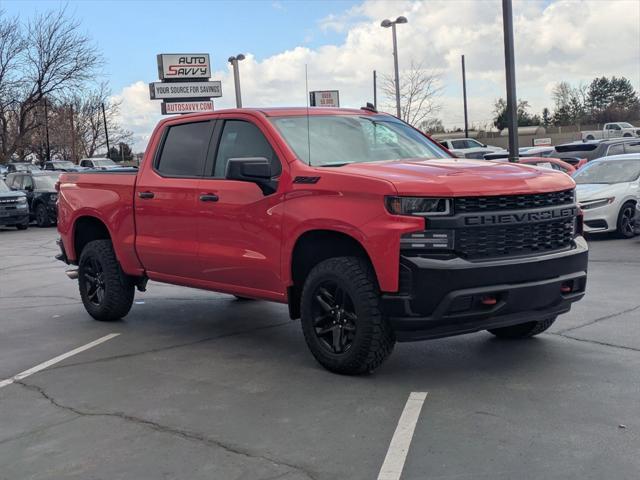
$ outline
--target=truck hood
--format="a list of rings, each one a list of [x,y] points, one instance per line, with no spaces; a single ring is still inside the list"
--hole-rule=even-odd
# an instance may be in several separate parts
[[[17,191],[11,191],[9,192],[0,192],[0,199],[15,199],[26,196],[23,192]]]
[[[465,159],[435,159],[431,160],[417,159],[405,159],[403,160],[349,164],[338,168],[353,174],[384,179],[393,183],[399,195],[446,196],[451,197],[538,193],[557,191],[574,188],[575,184],[572,178],[561,172],[513,163]]]

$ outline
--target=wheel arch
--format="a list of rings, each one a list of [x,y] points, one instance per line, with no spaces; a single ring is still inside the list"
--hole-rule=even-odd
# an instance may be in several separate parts
[[[304,282],[310,271],[319,263],[330,258],[345,256],[353,256],[365,259],[372,267],[375,273],[375,268],[367,250],[361,242],[350,234],[336,230],[326,229],[313,229],[304,232],[298,236],[291,251],[290,262],[288,266],[291,284],[288,288],[288,294],[289,312],[292,319],[300,318],[300,296]]]
[[[85,215],[79,217],[74,221],[73,232],[73,241],[74,255],[76,260],[79,261],[83,248],[90,242],[96,240],[112,240],[112,236],[106,224],[100,219],[94,216]]]

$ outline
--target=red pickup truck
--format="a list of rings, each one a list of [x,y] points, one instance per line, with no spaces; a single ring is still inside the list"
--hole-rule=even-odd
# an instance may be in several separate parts
[[[306,342],[318,362],[333,372],[352,374],[373,371],[390,354],[396,341],[420,340],[485,330],[504,338],[526,338],[543,332],[585,292],[588,249],[582,234],[582,216],[576,204],[573,179],[562,173],[523,165],[452,158],[448,151],[408,124],[372,109],[288,108],[280,109],[238,109],[168,118],[159,123],[152,135],[140,169],[63,174],[59,181],[58,220],[62,261],[78,266],[67,273],[78,280],[81,297],[88,314],[101,321],[120,319],[130,311],[136,287],[144,291],[147,279],[288,304],[291,318],[300,318]]]

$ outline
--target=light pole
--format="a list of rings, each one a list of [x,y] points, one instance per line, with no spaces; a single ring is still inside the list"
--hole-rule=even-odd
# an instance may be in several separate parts
[[[517,162],[519,154],[518,140],[517,102],[515,73],[514,50],[513,18],[512,11],[512,4],[511,0],[502,0],[503,18],[503,25],[505,60],[507,99],[507,119],[509,139],[509,162]]]
[[[244,54],[237,54],[239,55],[229,57],[228,60],[231,64],[233,69],[235,90],[236,100],[236,108],[242,108],[241,92],[240,87],[239,71],[238,62],[244,60],[245,58]]]
[[[397,117],[401,118],[400,94],[399,77],[398,62],[397,43],[396,28],[396,24],[403,24],[408,22],[407,18],[403,16],[399,16],[393,21],[386,19],[381,22],[381,26],[384,28],[392,27],[393,47],[394,64],[395,80],[395,87],[396,103]]]

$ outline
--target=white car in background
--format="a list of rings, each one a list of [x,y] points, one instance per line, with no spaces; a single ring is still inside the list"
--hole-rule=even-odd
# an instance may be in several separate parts
[[[482,159],[484,154],[494,152],[498,152],[503,150],[502,148],[483,144],[477,140],[472,138],[453,138],[451,139],[446,139],[438,140],[438,142],[444,146],[456,156],[460,158],[471,158]]]
[[[601,232],[617,232],[622,238],[630,238],[635,235],[633,223],[636,207],[640,199],[640,154],[624,154],[605,157],[590,162],[575,173],[573,177],[577,184],[577,201],[584,214],[584,229],[586,233]]]

